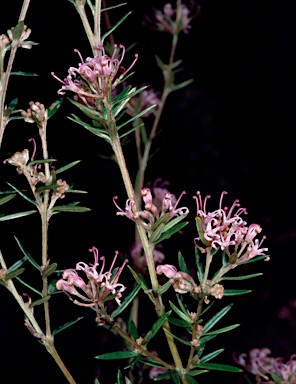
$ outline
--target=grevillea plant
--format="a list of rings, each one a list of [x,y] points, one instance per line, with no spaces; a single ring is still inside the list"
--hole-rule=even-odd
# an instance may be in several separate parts
[[[240,372],[241,368],[216,362],[216,357],[223,351],[215,341],[219,334],[234,330],[239,324],[217,327],[217,323],[230,311],[232,304],[222,304],[226,296],[238,296],[251,292],[231,286],[228,282],[255,278],[262,273],[232,275],[232,270],[251,262],[269,259],[259,224],[249,223],[245,220],[246,211],[236,199],[228,209],[224,204],[226,192],[222,191],[220,201],[212,211],[207,208],[209,196],[203,198],[198,190],[192,203],[195,214],[196,237],[192,241],[192,255],[175,254],[173,264],[166,264],[162,246],[163,241],[187,229],[189,209],[182,204],[183,192],[177,198],[168,188],[168,183],[158,179],[151,184],[144,178],[152,146],[167,99],[170,94],[190,84],[192,79],[180,83],[176,81],[181,62],[175,56],[180,34],[189,33],[202,8],[195,2],[183,2],[179,0],[147,15],[143,23],[146,27],[171,35],[171,50],[168,59],[157,57],[157,63],[163,74],[162,92],[145,86],[138,87],[130,85],[132,70],[137,71],[137,53],[130,62],[125,56],[125,46],[114,43],[113,31],[122,26],[129,14],[125,15],[112,27],[107,13],[125,3],[102,8],[100,0],[70,0],[81,18],[90,46],[89,56],[84,58],[76,47],[77,63],[69,62],[68,74],[61,73],[58,63],[52,70],[52,82],[57,81],[57,93],[69,101],[80,115],[72,114],[68,118],[108,144],[118,165],[127,196],[114,196],[114,220],[121,220],[123,226],[130,220],[136,227],[135,238],[128,257],[122,260],[112,240],[114,259],[101,256],[95,245],[89,251],[94,255],[91,264],[86,253],[79,262],[64,269],[57,269],[60,259],[48,260],[48,230],[51,216],[62,212],[86,213],[90,209],[70,200],[71,195],[85,193],[64,181],[59,175],[79,163],[79,160],[57,168],[57,160],[49,157],[47,134],[47,122],[61,106],[62,98],[47,108],[39,102],[30,102],[28,110],[16,109],[17,100],[6,103],[7,91],[13,61],[18,48],[32,48],[33,42],[27,40],[31,31],[24,23],[29,1],[25,0],[17,25],[0,36],[0,141],[8,123],[17,118],[36,125],[40,143],[34,138],[29,138],[30,145],[5,159],[4,163],[15,167],[18,174],[26,179],[29,187],[27,191],[9,183],[10,189],[1,200],[0,205],[19,195],[34,207],[30,210],[1,216],[0,222],[36,213],[41,216],[42,248],[40,261],[26,252],[26,246],[16,239],[23,257],[11,265],[0,252],[0,287],[9,291],[23,310],[26,326],[53,358],[70,384],[76,382],[59,355],[55,345],[55,335],[82,319],[69,319],[68,323],[53,331],[50,320],[57,315],[51,310],[51,303],[59,292],[86,311],[93,310],[93,322],[117,335],[122,342],[122,349],[97,355],[98,360],[126,360],[126,370],[117,374],[117,384],[143,382],[144,372],[151,379],[187,384],[202,383],[202,374],[212,370]],[[258,351],[259,357],[247,363],[242,354],[237,360],[260,379],[275,375],[279,378],[295,377],[294,372],[288,375],[279,361],[270,359]],[[134,143],[138,169],[136,177],[132,181],[122,145],[127,136]],[[26,260],[38,271],[41,277],[42,289],[27,283],[23,264]],[[143,332],[139,317],[139,296],[149,312],[148,328]],[[151,340],[161,334],[165,335],[167,351],[165,355],[151,347]],[[101,35],[101,16],[105,17],[108,30]],[[19,292],[24,287],[31,292],[22,297]],[[121,276],[129,272],[129,286]],[[143,76],[143,84],[148,84],[149,80],[146,72]],[[185,259],[195,259],[195,267]],[[285,366],[293,368],[293,358]],[[39,321],[42,307],[44,321]],[[40,152],[43,156],[36,160],[35,155]],[[101,243],[106,239],[96,238],[96,242]],[[9,53],[8,62],[4,57]]]

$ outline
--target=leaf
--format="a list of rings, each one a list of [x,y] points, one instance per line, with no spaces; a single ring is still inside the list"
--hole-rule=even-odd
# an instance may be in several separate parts
[[[128,264],[127,266],[131,272],[137,283],[140,284],[143,290],[148,290],[149,288],[147,284],[142,276],[137,274]]]
[[[263,273],[255,273],[253,274],[241,276],[237,276],[225,277],[220,278],[219,281],[226,280],[244,280],[249,279],[263,275]]]
[[[7,108],[8,109],[12,111],[14,110],[18,102],[18,98],[16,98],[12,100],[9,104]]]
[[[42,271],[42,277],[47,277],[53,273],[56,269],[57,267],[57,263],[53,263],[51,264],[46,266]]]
[[[190,323],[191,319],[189,315],[184,313],[170,301],[169,302],[169,303],[174,312],[183,320]]]
[[[130,333],[135,340],[139,338],[139,334],[135,324],[133,320],[130,320],[129,325],[129,329]]]
[[[156,104],[155,104],[153,105],[152,105],[148,107],[142,111],[135,115],[131,118],[122,124],[118,126],[117,125],[117,130],[119,130],[120,129],[134,120],[140,117],[153,108],[155,108]]]
[[[218,336],[218,334],[215,334],[211,335],[203,337],[203,336],[199,338],[200,345],[204,345],[204,344]]]
[[[159,381],[167,378],[170,377],[171,373],[170,372],[166,372],[164,373],[159,375],[154,378],[154,381]]]
[[[37,212],[36,210],[30,210],[32,211],[20,212],[16,213],[7,215],[0,217],[0,221],[5,221],[22,217],[30,215]]]
[[[7,281],[18,276],[24,272],[25,270],[25,268],[20,268],[15,270],[14,270],[9,273],[6,274],[4,280],[5,281]]]
[[[161,286],[157,289],[157,293],[159,293],[161,295],[167,291],[171,286],[171,285],[170,281],[167,281],[166,283]]]
[[[18,277],[15,278],[22,284],[33,291],[34,292],[38,294],[39,296],[43,297],[43,296],[42,292],[39,291],[34,288],[28,284]]]
[[[245,294],[250,293],[253,291],[251,290],[237,290],[225,289],[224,292],[224,296],[234,296],[241,295]]]
[[[111,317],[114,318],[118,316],[127,306],[131,303],[138,293],[140,291],[141,287],[140,285],[137,285],[125,298],[122,302],[120,306],[119,306],[112,312]]]
[[[154,244],[157,244],[163,241],[164,240],[169,238],[174,234],[179,231],[186,226],[189,222],[181,222],[169,230],[163,233],[160,237]]]
[[[72,321],[66,323],[58,328],[52,332],[52,335],[55,335],[61,332],[71,326],[74,325],[74,324],[84,318],[82,317],[78,317],[78,318]]]
[[[242,372],[242,370],[236,367],[229,365],[213,363],[206,363],[202,364],[198,364],[198,368],[206,369],[210,370],[214,370],[232,372]]]
[[[190,342],[189,341],[179,337],[175,335],[166,329],[164,328],[165,333],[169,334],[171,336],[175,339],[181,342],[181,343],[191,347],[192,346]]]
[[[172,381],[176,384],[181,384],[179,376],[176,370],[172,370],[171,373],[171,377]]]
[[[95,357],[96,359],[105,360],[115,360],[120,359],[133,358],[138,356],[138,354],[131,351],[120,351],[116,352],[113,352],[99,355]]]
[[[188,79],[190,80],[187,80],[179,84],[175,85],[171,88],[168,90],[171,92],[181,89],[189,85],[190,84],[195,80],[192,79]]]
[[[76,212],[78,213],[83,212],[87,212],[92,210],[86,207],[76,206],[68,205],[64,205],[66,206],[55,206],[50,210],[57,212]]]
[[[101,12],[107,11],[123,6],[127,4],[128,3],[123,3],[116,5],[101,9]]]
[[[62,186],[59,184],[49,184],[51,185],[47,185],[41,186],[36,189],[36,193],[38,193],[49,190],[54,190]]]
[[[203,336],[208,335],[220,334],[221,333],[227,332],[236,328],[242,324],[236,324],[226,327],[210,332],[205,332],[204,331]]]
[[[192,370],[191,372],[190,370],[190,375],[192,376],[196,376],[202,374],[202,373],[206,373],[209,371],[207,370]],[[184,376],[187,378],[187,375]]]
[[[239,265],[242,265],[250,263],[259,261],[263,259],[267,259],[265,258],[269,257],[269,255],[260,255],[262,256],[255,257],[244,262]]]
[[[45,296],[42,298],[33,302],[29,305],[29,308],[32,308],[38,305],[40,305],[48,301],[49,301],[49,300],[51,297],[51,295],[46,295],[48,296]]]
[[[8,195],[0,199],[0,205],[4,204],[9,201],[13,199],[17,194],[12,194]]]
[[[111,28],[101,37],[101,44],[103,44],[106,37],[110,35],[126,18],[132,13],[130,12],[128,13],[124,16]]]
[[[169,317],[168,320],[170,323],[176,326],[177,326],[185,328],[190,328],[190,323],[187,321],[176,318]]]
[[[20,38],[23,32],[24,28],[24,21],[22,20],[23,21],[19,21],[17,25],[16,25],[12,31],[13,41],[18,41]]]
[[[164,229],[165,224],[163,223],[161,224],[154,230],[149,238],[149,243],[151,244],[155,244],[160,237]]]
[[[187,273],[189,275],[190,275],[189,270],[187,266],[184,258],[181,253],[182,252],[178,252],[178,263],[181,271]]]
[[[88,124],[83,122],[74,115],[73,114],[71,115],[76,117],[76,119],[69,117],[67,118],[81,125],[92,133],[102,138],[109,143],[111,143],[109,136],[105,133],[102,133],[102,130],[99,129],[91,126]]]
[[[120,370],[118,370],[117,377],[117,384],[124,384],[122,374]]]
[[[16,270],[17,269],[26,261],[27,257],[26,256],[21,259],[15,262],[12,266],[7,269],[6,274],[10,274],[9,273]]]
[[[185,377],[190,384],[198,384],[198,382],[191,376],[187,374],[185,374]],[[202,372],[208,372],[206,371],[199,371]]]
[[[25,251],[17,237],[15,237],[15,239],[20,249],[25,256],[28,260],[34,267],[40,271],[41,269],[39,265],[37,263],[31,256],[28,252]]]
[[[107,121],[102,117],[101,113],[94,109],[86,106],[70,98],[67,98],[70,102],[80,109],[84,114],[92,119],[93,119],[100,122],[100,121],[106,124],[107,124]],[[80,118],[77,116],[73,114],[72,115],[73,117],[79,121],[82,122]]]
[[[144,125],[143,123],[139,124],[138,126],[134,127],[128,131],[118,137],[120,137],[120,139],[124,137],[133,132]]]
[[[24,76],[32,77],[39,76],[39,75],[35,73],[26,72],[18,71],[14,71],[16,72],[11,72],[11,75]]]
[[[200,359],[199,363],[204,363],[211,360],[217,356],[225,350],[223,349],[219,349],[217,350],[212,352],[204,356]]]
[[[234,304],[229,304],[229,305],[225,307],[218,312],[209,320],[207,322],[204,326],[204,333],[208,332],[221,318],[225,316],[228,311],[230,310],[233,305]]]
[[[60,107],[63,101],[63,98],[57,100],[53,103],[47,108],[48,118],[49,120],[52,116],[53,117]]]
[[[56,170],[55,171],[56,174],[63,172],[73,167],[79,163],[81,162],[81,160],[77,160],[77,161],[72,162]]]
[[[12,188],[25,199],[34,205],[37,205],[37,203],[29,198],[19,190],[11,184],[10,183],[6,183]]]
[[[167,319],[171,312],[172,311],[169,311],[165,313],[160,317],[157,320],[152,326],[151,329],[146,335],[143,339],[142,344],[145,345],[156,335],[159,330],[163,325]]]

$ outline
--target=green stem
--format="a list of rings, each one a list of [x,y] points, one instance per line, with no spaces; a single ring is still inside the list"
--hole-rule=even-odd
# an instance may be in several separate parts
[[[77,11],[80,16],[82,22],[88,39],[94,56],[96,55],[96,50],[95,52],[94,47],[96,44],[95,38],[92,30],[89,23],[86,13],[85,14],[84,2],[80,0],[75,0],[75,4],[76,8]]]

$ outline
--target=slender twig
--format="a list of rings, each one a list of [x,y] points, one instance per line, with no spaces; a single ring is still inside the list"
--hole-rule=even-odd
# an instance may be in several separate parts
[[[94,21],[94,35],[95,45],[96,45],[100,44],[101,40],[101,0],[96,0],[95,6]]]
[[[96,50],[95,52],[94,47],[96,44],[94,34],[91,28],[86,14],[85,11],[84,3],[80,0],[75,0],[75,3],[76,9],[80,16],[82,22],[88,39],[94,56],[96,54]]]

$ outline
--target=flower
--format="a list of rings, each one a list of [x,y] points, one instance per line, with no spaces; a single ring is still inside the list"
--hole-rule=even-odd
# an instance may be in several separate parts
[[[122,284],[118,283],[119,277],[127,261],[126,259],[120,268],[114,271],[112,271],[118,255],[118,252],[116,252],[113,260],[111,266],[108,271],[104,272],[105,264],[105,256],[100,257],[102,264],[100,272],[97,271],[99,255],[98,250],[95,246],[88,250],[94,254],[94,264],[87,265],[86,263],[80,262],[76,264],[76,269],[67,269],[63,272],[62,279],[58,280],[55,287],[59,290],[63,290],[68,296],[75,296],[81,300],[74,299],[74,303],[78,305],[98,308],[98,304],[103,303],[110,295],[114,295],[115,300],[119,306],[121,303],[120,299],[125,288]],[[83,271],[85,274],[87,279],[87,283],[79,276],[77,271]]]
[[[161,32],[167,32],[173,34],[173,35],[178,34],[182,31],[187,34],[191,28],[190,21],[197,16],[200,12],[201,7],[198,5],[190,8],[180,2],[177,2],[177,8],[173,9],[170,3],[164,5],[163,11],[155,10],[154,16],[154,20],[150,19],[147,15],[145,17],[146,21],[144,22],[144,26],[147,26],[152,29],[157,30]]]
[[[199,236],[195,240],[195,245],[204,253],[211,249],[217,250],[219,247],[227,253],[231,264],[236,265],[244,262],[257,256],[264,255],[268,248],[260,248],[266,236],[262,237],[261,241],[255,238],[263,229],[257,224],[252,224],[248,227],[246,222],[242,219],[241,214],[247,214],[246,208],[240,208],[239,200],[235,200],[229,210],[227,207],[222,208],[222,203],[224,195],[228,193],[224,191],[221,195],[219,207],[216,211],[211,212],[207,212],[206,205],[207,201],[210,196],[206,196],[203,202],[199,190],[195,197],[197,205],[196,223]],[[200,240],[206,247],[205,249],[199,244]]]
[[[261,349],[255,348],[249,351],[248,359],[246,359],[247,355],[246,353],[241,354],[237,357],[234,355],[233,357],[237,364],[244,366],[246,370],[256,376],[256,383],[260,384],[267,383],[271,384],[279,382],[283,384],[295,384],[296,380],[296,356],[295,354],[290,357],[290,360],[285,363],[283,362],[283,358],[281,357],[276,358],[269,356],[271,352],[268,348],[263,348]]]
[[[37,123],[39,127],[40,125],[42,128],[42,123],[46,122],[48,117],[48,115],[47,111],[44,106],[44,105],[38,102],[34,103],[32,100],[31,102],[29,102],[30,107],[26,111],[22,111],[21,114],[24,118],[25,122],[32,123]]]
[[[24,25],[22,33],[17,43],[18,46],[27,49],[31,49],[33,44],[35,45],[37,43],[27,42],[25,41],[30,35],[32,31],[30,31],[32,30],[25,25]],[[12,43],[14,39],[13,36],[14,27],[10,28],[12,29],[7,30],[7,33],[9,38]]]
[[[115,58],[118,46],[114,44],[114,49],[112,57],[106,55],[103,45],[99,45],[93,48],[97,51],[97,56],[93,57],[89,57],[84,61],[79,51],[75,49],[81,59],[81,63],[79,63],[78,68],[70,67],[68,71],[68,76],[63,80],[59,79],[52,71],[51,75],[63,84],[58,94],[64,95],[66,91],[70,91],[76,94],[74,98],[81,103],[90,106],[94,106],[96,101],[104,99],[108,95],[109,91],[114,89],[128,71],[132,68],[138,57],[137,53],[134,60],[128,69],[123,68],[123,72],[116,78],[117,75],[124,57],[125,52],[125,48],[123,45],[119,45],[119,49],[122,49],[122,53],[119,60]]]
[[[153,228],[157,227],[156,222],[160,219],[162,224],[166,224],[169,220],[176,216],[181,216],[185,217],[189,211],[187,207],[176,208],[181,198],[185,193],[185,191],[183,191],[177,201],[175,203],[175,196],[169,193],[170,192],[166,193],[162,201],[162,205],[160,210],[153,202],[153,199],[150,188],[143,188],[141,191],[142,198],[144,203],[144,210],[136,210],[135,200],[131,199],[127,199],[125,209],[124,211],[117,205],[116,200],[119,197],[115,196],[112,200],[119,211],[115,214],[118,216],[125,216],[135,222],[139,225],[148,230],[149,235],[151,235],[153,231]],[[162,216],[166,215],[166,217]]]

